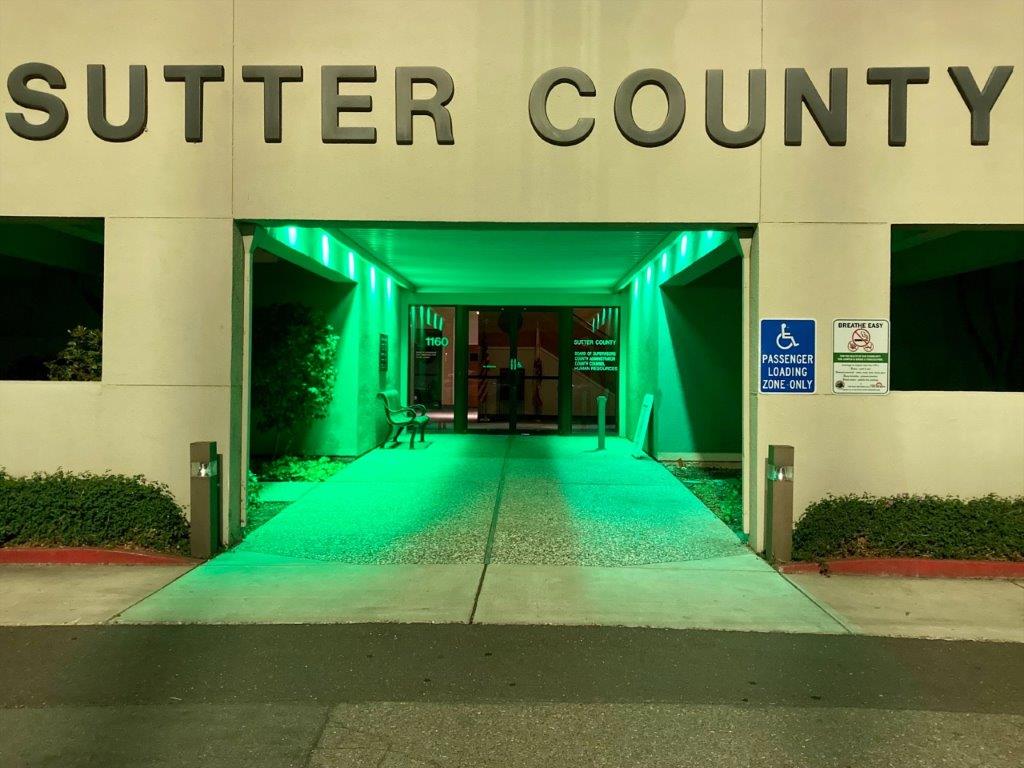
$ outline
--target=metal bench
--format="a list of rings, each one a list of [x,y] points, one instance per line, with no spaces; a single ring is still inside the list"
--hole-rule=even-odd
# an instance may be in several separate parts
[[[403,429],[408,430],[410,437],[410,449],[414,448],[415,435],[418,427],[421,443],[425,438],[425,429],[430,420],[423,405],[415,404],[408,406],[401,405],[397,391],[392,389],[379,392],[377,396],[383,402],[386,419],[390,427],[389,437],[383,442],[387,444],[388,439],[392,440],[392,445],[397,445]]]

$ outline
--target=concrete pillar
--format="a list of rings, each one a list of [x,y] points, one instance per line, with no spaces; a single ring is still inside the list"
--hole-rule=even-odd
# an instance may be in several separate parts
[[[866,421],[861,418],[842,423],[842,429],[820,430],[836,397],[845,400],[843,406],[867,416],[878,403],[866,402],[863,396],[831,394],[832,321],[841,318],[889,318],[890,227],[886,224],[762,223],[758,228],[752,250],[750,316],[749,396],[751,400],[748,429],[751,441],[747,458],[749,474],[748,502],[756,513],[751,520],[751,546],[757,551],[765,551],[765,466],[769,443],[799,446],[801,453],[801,481],[795,485],[793,515],[796,522],[810,502],[840,488],[847,480],[821,470],[848,450],[848,440],[837,436],[855,434]],[[759,318],[813,318],[816,322],[816,391],[812,394],[758,394],[758,331]],[[849,474],[856,476],[858,463],[865,467],[861,481],[866,487],[868,471],[863,462],[874,463],[870,455],[849,455]]]
[[[227,511],[221,535],[225,541],[237,539],[240,508],[240,422],[241,375],[240,302],[236,279],[242,251],[236,247],[235,228],[231,219],[115,218],[106,221],[103,332],[103,374],[100,421],[110,465],[166,483],[178,501],[187,507],[189,496],[188,444],[201,440],[216,441],[224,454],[222,508]],[[98,435],[74,435],[73,440],[99,440]]]

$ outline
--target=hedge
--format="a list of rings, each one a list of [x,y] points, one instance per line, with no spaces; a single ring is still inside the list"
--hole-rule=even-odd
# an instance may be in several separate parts
[[[811,504],[795,527],[793,538],[793,560],[806,560],[855,557],[924,557],[944,559],[1000,560],[1024,561],[1024,497],[1001,497],[993,495],[965,500],[959,498],[928,495],[902,495],[887,497],[864,495],[827,496]]]
[[[25,477],[13,477],[0,470],[0,546],[90,546],[120,548],[138,548],[178,554],[188,554],[188,521],[165,485],[148,481],[144,477],[109,474],[72,473],[61,470],[53,473],[38,473]]]

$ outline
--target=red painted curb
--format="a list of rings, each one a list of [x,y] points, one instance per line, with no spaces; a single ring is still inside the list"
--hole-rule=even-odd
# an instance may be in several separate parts
[[[933,578],[1024,578],[1024,562],[1006,561],[984,561],[948,560],[921,558],[856,558],[825,561],[825,571],[829,574],[844,574]],[[816,562],[794,562],[780,565],[777,570],[784,573],[818,573],[823,571],[823,566]]]
[[[82,547],[76,548],[11,547],[0,549],[0,565],[4,564],[123,565],[194,565],[201,561],[185,557],[155,553]]]

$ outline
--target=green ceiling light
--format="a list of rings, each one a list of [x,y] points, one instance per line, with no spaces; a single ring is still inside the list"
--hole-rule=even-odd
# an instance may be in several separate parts
[[[370,279],[371,291],[375,291],[376,285],[376,272],[375,267],[371,265],[369,273],[370,275]]]
[[[287,229],[287,236],[289,244],[294,246],[296,244],[298,232],[296,226],[288,226]]]
[[[652,268],[651,264],[648,264],[646,271],[646,280],[649,284],[650,283],[652,276]]]
[[[634,278],[633,285],[633,293],[634,297],[638,295],[639,285],[639,276]]]
[[[664,251],[661,256],[661,270],[664,271],[667,269],[668,263],[668,252]]]
[[[390,299],[392,294],[392,279],[389,275],[386,279],[386,294],[388,299]]]
[[[321,234],[321,261],[326,267],[329,263],[330,257],[330,242],[327,234]]]
[[[348,274],[350,278],[355,279],[355,256],[352,251],[348,251]]]

